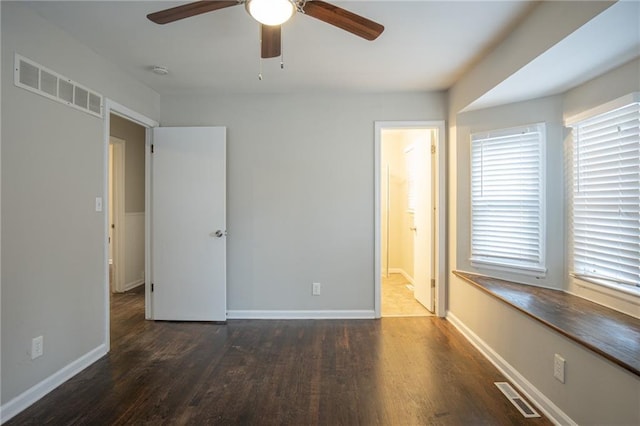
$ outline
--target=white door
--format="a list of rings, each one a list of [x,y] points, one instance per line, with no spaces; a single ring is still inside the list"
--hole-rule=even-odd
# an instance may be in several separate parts
[[[153,128],[153,149],[151,164],[151,266],[153,288],[152,297],[152,319],[160,320],[226,321],[226,129],[222,127],[197,127],[163,128]]]
[[[414,298],[430,311],[434,311],[434,299],[431,285],[432,269],[432,215],[431,155],[431,132],[425,128],[414,144],[414,162],[414,170],[409,172],[414,173],[415,185],[414,232]]]

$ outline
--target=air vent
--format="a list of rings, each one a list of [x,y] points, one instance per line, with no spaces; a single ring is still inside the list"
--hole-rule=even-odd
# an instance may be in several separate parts
[[[511,402],[521,413],[525,418],[541,417],[539,413],[525,400],[524,400],[510,384],[506,382],[495,382],[495,384],[498,388]]]
[[[92,115],[102,118],[102,96],[95,92],[57,73],[46,68],[31,60],[20,55],[16,54],[14,65],[14,84],[17,86],[51,99]]]

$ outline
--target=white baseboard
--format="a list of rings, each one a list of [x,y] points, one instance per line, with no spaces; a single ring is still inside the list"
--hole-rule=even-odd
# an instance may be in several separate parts
[[[575,422],[504,359],[458,318],[452,313],[448,311],[446,317],[471,344],[477,349],[521,392],[556,425],[563,425],[578,426]]]
[[[375,312],[372,310],[323,310],[317,311],[305,310],[287,311],[265,310],[231,310],[227,312],[227,319],[375,319]]]
[[[86,368],[105,355],[107,351],[106,345],[102,344],[61,369],[6,403],[0,406],[0,424],[3,424],[27,408],[53,390]]]
[[[129,283],[126,283],[124,286],[124,292],[128,291],[145,284],[145,280],[144,279],[140,279]]]
[[[403,269],[401,268],[389,268],[389,273],[397,273],[402,275],[410,284],[415,285],[414,279]]]

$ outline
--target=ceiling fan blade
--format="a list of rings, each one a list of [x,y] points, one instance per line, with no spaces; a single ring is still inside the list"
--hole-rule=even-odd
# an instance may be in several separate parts
[[[261,25],[261,58],[270,58],[277,57],[281,55],[281,25],[273,26]]]
[[[199,1],[186,4],[153,13],[147,15],[147,18],[157,24],[167,24],[182,19],[240,4],[240,2],[236,0],[229,1]]]
[[[384,26],[361,16],[336,6],[320,0],[313,0],[305,3],[303,10],[305,14],[335,26],[367,40],[375,40],[384,30]]]

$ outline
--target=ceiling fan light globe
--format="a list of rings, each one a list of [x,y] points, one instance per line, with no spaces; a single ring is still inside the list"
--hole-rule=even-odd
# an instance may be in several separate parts
[[[262,24],[270,26],[280,25],[289,20],[295,11],[295,5],[289,0],[247,0],[245,4],[246,9],[253,18]]]

